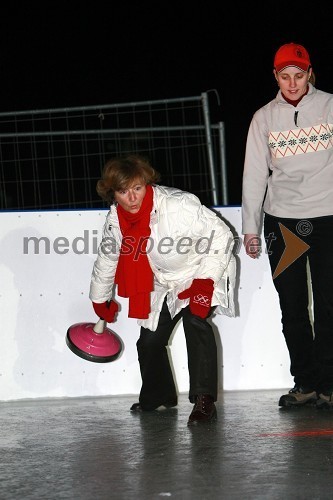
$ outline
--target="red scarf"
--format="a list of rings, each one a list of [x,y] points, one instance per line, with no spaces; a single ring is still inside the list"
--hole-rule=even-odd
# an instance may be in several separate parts
[[[153,189],[151,185],[146,185],[146,193],[141,206],[138,212],[133,214],[125,210],[118,204],[117,211],[121,231],[123,236],[115,278],[115,282],[118,286],[118,296],[129,298],[129,310],[128,317],[143,319],[147,319],[150,312],[150,293],[153,289],[153,274],[149,264],[146,252],[147,243],[151,231],[149,226],[151,213],[153,205]]]

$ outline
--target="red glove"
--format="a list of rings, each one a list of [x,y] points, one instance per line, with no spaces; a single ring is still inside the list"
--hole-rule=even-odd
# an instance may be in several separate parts
[[[116,314],[118,310],[118,305],[116,302],[111,300],[110,302],[98,303],[92,302],[95,313],[102,319],[103,319],[109,323],[113,322]]]
[[[210,311],[211,305],[211,301],[214,289],[214,281],[211,279],[194,279],[192,283],[191,287],[178,294],[178,299],[183,299],[190,298],[189,308],[192,314],[199,316],[202,318],[206,318]]]

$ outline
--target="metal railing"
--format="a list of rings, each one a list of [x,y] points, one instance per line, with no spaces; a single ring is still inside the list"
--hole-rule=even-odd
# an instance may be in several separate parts
[[[97,195],[95,187],[105,163],[110,157],[131,153],[139,153],[148,156],[153,165],[161,174],[161,184],[177,187],[195,193],[205,205],[226,205],[228,201],[224,131],[224,123],[211,124],[208,94],[203,92],[201,96],[128,103],[82,107],[0,113],[0,209],[5,210],[75,209],[103,207],[103,202]]]

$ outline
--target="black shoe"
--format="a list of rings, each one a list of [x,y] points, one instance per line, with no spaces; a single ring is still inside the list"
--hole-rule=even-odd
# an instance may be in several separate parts
[[[177,399],[174,399],[154,407],[144,408],[142,407],[141,403],[135,403],[131,406],[130,411],[135,412],[153,411],[158,409],[169,408],[177,406],[178,402]]]
[[[279,402],[279,406],[289,407],[292,406],[315,405],[317,400],[317,395],[316,391],[311,388],[304,387],[295,385],[294,388],[289,391],[289,393],[281,396]]]
[[[142,412],[143,410],[140,404],[141,403],[136,403],[131,406],[130,411],[135,412]]]
[[[206,423],[216,419],[217,417],[216,407],[214,403],[214,399],[212,396],[205,394],[197,396],[195,404],[191,413],[188,420],[188,425],[195,425],[199,423]]]
[[[317,409],[333,409],[333,393],[319,393],[318,398],[316,404]]]

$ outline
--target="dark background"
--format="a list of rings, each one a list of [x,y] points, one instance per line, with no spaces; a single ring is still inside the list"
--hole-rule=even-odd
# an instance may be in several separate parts
[[[246,135],[253,112],[276,96],[277,88],[272,72],[274,53],[280,45],[293,41],[303,44],[309,50],[317,80],[317,88],[333,93],[333,7],[328,3],[321,7],[314,3],[248,2],[244,7],[235,2],[230,5],[209,1],[203,3],[165,2],[103,2],[49,1],[14,2],[1,8],[0,20],[1,66],[0,111],[11,111],[121,103],[179,97],[195,96],[215,88],[221,101],[212,119],[225,122],[229,201],[230,205],[241,204],[241,181]]]

